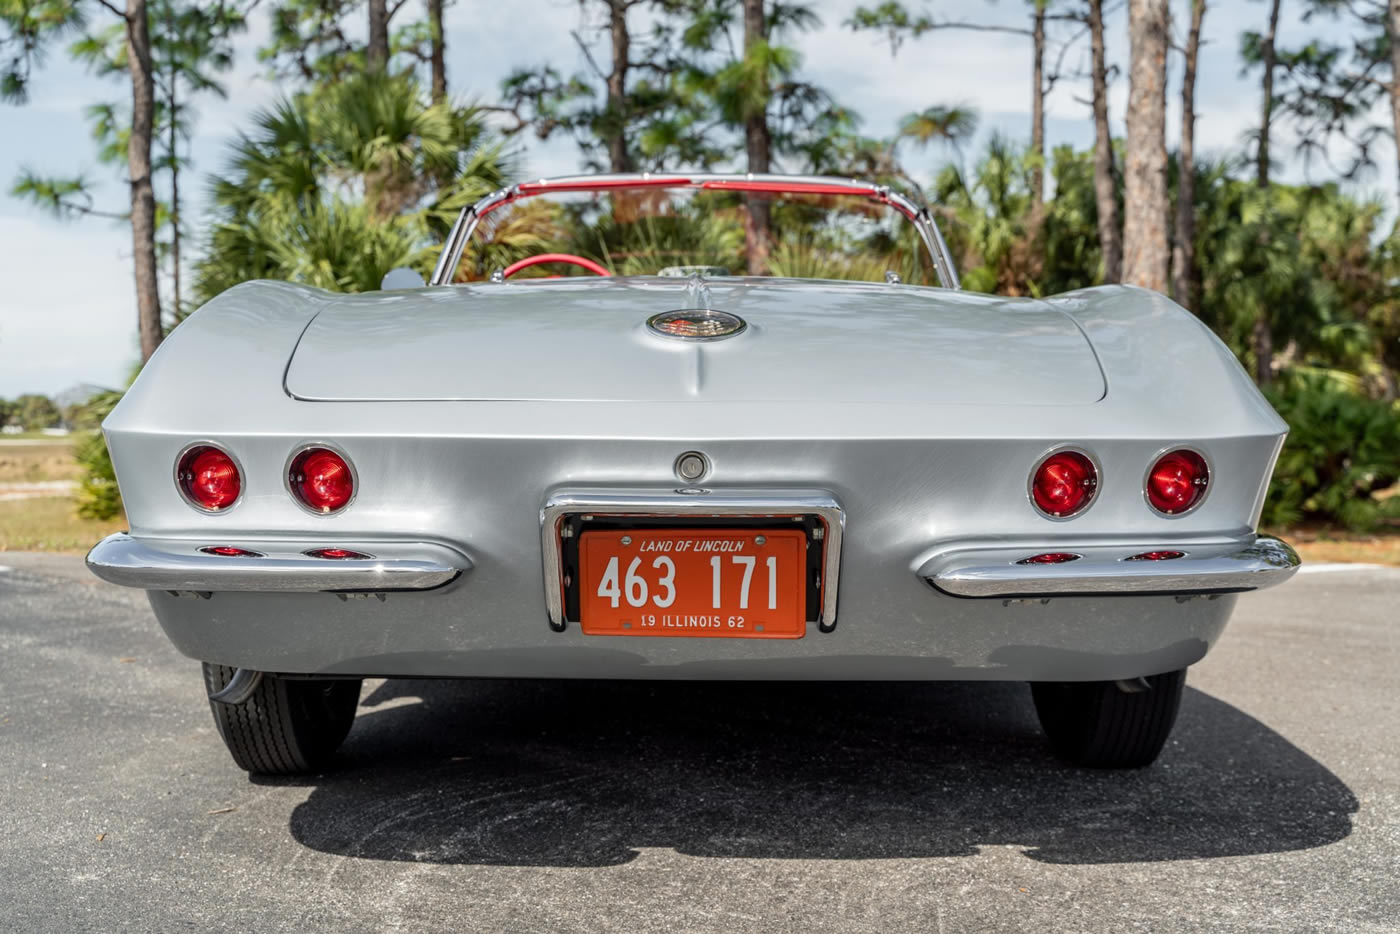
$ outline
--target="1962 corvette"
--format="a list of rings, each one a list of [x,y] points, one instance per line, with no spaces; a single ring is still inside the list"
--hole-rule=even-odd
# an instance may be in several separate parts
[[[1026,680],[1052,747],[1075,763],[1138,767],[1155,759],[1173,725],[1187,669],[1219,638],[1239,594],[1285,582],[1300,563],[1287,544],[1255,533],[1267,484],[1287,429],[1227,350],[1195,317],[1157,293],[1119,285],[1037,299],[964,292],[931,212],[883,186],[822,177],[604,175],[518,183],[461,212],[430,283],[396,270],[379,293],[345,295],[269,280],[243,284],[210,301],[172,333],[104,425],[131,526],[94,547],[87,563],[105,581],[146,589],[158,620],[179,651],[202,662],[218,729],[239,766],[258,773],[321,768],[349,731],[363,677]],[[913,225],[941,285],[733,276],[721,268],[685,266],[620,277],[587,256],[548,254],[525,259],[479,283],[455,283],[462,250],[486,217],[541,194],[609,200],[686,189],[696,198],[778,197],[859,204]],[[571,263],[595,275],[506,280],[534,263]]]

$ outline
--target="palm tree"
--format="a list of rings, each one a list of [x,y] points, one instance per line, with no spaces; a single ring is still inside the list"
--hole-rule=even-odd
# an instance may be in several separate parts
[[[741,0],[736,9],[742,14],[743,50],[733,50],[729,61],[711,73],[696,74],[695,82],[707,91],[722,122],[742,133],[746,170],[757,175],[772,171],[775,156],[801,148],[797,141],[805,129],[823,122],[823,114],[833,108],[830,96],[823,89],[797,78],[802,56],[792,47],[777,44],[780,35],[790,30],[803,31],[819,26],[820,20],[807,3],[766,3],[762,0]],[[763,197],[745,196],[746,261],[750,274],[765,273],[773,238],[770,205]]]
[[[234,143],[228,168],[212,185],[213,216],[205,252],[196,270],[196,290],[203,300],[247,278],[282,278],[348,292],[376,288],[385,271],[408,264],[426,270],[431,264],[435,245],[462,206],[505,184],[514,164],[473,109],[430,100],[411,77],[375,71],[283,100],[254,116],[253,129]]]
[[[978,121],[976,111],[966,106],[941,106],[935,105],[918,112],[907,114],[901,119],[897,135],[890,141],[888,159],[892,169],[899,165],[894,152],[901,141],[910,140],[921,149],[926,149],[933,143],[942,143],[953,149],[959,165],[962,161],[961,144],[971,138],[976,130]],[[924,200],[922,188],[900,167],[897,173],[911,186],[920,201]]]
[[[1029,155],[1003,137],[994,134],[969,178],[958,166],[945,166],[935,182],[935,198],[943,213],[953,221],[945,231],[964,271],[962,278],[965,288],[1008,295],[1036,294],[1044,261],[1031,230],[1032,181],[1033,169]]]
[[[910,139],[921,147],[927,147],[930,143],[938,141],[945,142],[958,151],[960,143],[971,137],[977,126],[977,112],[966,106],[931,106],[921,111],[909,114],[902,118],[897,139]]]
[[[892,138],[880,139],[861,136],[842,126],[829,134],[825,145],[811,166],[814,173],[845,175],[869,179],[905,189],[921,203],[926,203],[923,188],[899,156],[899,148],[907,139],[923,150],[938,142],[951,147],[961,163],[961,146],[975,134],[978,122],[977,112],[968,106],[933,106],[901,117],[897,132]]]

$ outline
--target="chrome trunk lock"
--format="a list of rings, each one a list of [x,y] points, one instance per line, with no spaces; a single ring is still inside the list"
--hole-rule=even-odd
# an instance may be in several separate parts
[[[674,470],[677,477],[684,483],[695,483],[703,479],[710,472],[710,462],[706,455],[697,451],[691,451],[681,454],[675,461]]]

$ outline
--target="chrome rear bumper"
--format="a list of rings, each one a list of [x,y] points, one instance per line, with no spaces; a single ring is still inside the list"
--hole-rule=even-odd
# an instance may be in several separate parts
[[[1217,545],[1205,547],[1160,545],[1047,548],[1043,551],[1068,551],[1080,555],[1076,560],[1053,564],[1017,564],[1035,551],[1025,548],[954,552],[932,558],[916,572],[937,589],[950,595],[971,598],[1033,598],[1038,597],[1166,594],[1177,595],[1236,593],[1269,588],[1290,579],[1301,563],[1296,551],[1279,539],[1261,536],[1247,544]],[[1183,552],[1181,557],[1165,560],[1129,560],[1133,555],[1167,547]]]
[[[153,590],[195,592],[261,591],[266,592],[375,592],[431,589],[449,582],[472,566],[468,557],[446,546],[429,543],[333,543],[373,557],[331,560],[303,553],[331,542],[219,542],[258,552],[257,556],[225,556],[202,553],[199,549],[212,543],[207,541],[138,539],[126,533],[116,533],[101,541],[89,553],[85,563],[96,576],[115,584]]]

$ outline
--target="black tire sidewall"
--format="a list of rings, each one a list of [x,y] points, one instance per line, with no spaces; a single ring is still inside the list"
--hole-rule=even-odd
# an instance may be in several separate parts
[[[331,679],[299,680],[265,674],[251,696],[240,705],[209,701],[216,727],[234,761],[246,771],[256,774],[301,774],[322,768],[329,762],[352,726],[362,684],[360,679]],[[236,668],[203,662],[204,683],[211,694],[229,684]]]
[[[1145,677],[1146,690],[1126,691],[1115,681],[1032,683],[1032,694],[1039,719],[1052,747],[1060,756],[1077,765],[1098,768],[1139,768],[1150,764],[1157,758],[1174,726],[1184,689],[1185,669]]]

